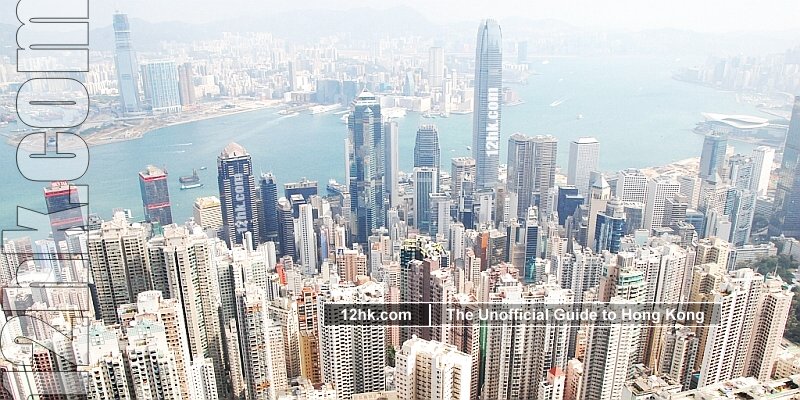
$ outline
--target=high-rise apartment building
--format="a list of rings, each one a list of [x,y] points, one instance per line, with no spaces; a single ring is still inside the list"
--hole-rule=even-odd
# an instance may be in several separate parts
[[[493,189],[498,181],[498,177],[502,96],[502,35],[500,27],[497,21],[489,19],[481,22],[478,29],[477,38],[474,89],[473,134],[472,147],[473,157],[476,161],[476,189]]]
[[[398,399],[407,400],[469,400],[476,397],[470,391],[471,359],[469,355],[458,351],[455,346],[435,341],[429,341],[415,337],[405,342],[396,356],[395,383]]]
[[[153,113],[173,113],[180,112],[182,108],[180,95],[178,73],[177,67],[174,61],[164,60],[152,61],[142,65],[142,79],[145,95],[145,101],[151,108]]]
[[[206,197],[201,197],[196,199],[193,205],[193,214],[194,222],[206,229],[214,231],[220,230],[223,224],[222,219],[221,204],[219,198],[215,196],[210,196]]]

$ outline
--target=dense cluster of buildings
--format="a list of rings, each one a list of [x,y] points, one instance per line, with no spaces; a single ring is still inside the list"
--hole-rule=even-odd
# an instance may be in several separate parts
[[[497,21],[485,20],[478,29],[472,102],[474,107],[472,156],[442,160],[436,125],[420,125],[414,149],[414,168],[408,181],[398,180],[397,124],[382,114],[382,99],[365,88],[353,94],[347,121],[346,182],[320,189],[316,181],[283,182],[271,173],[256,174],[249,152],[236,142],[224,145],[217,160],[218,197],[197,198],[190,221],[173,221],[165,171],[149,165],[139,175],[145,220],[136,222],[120,211],[106,221],[84,214],[76,187],[57,181],[44,190],[53,234],[48,240],[6,239],[0,265],[5,335],[37,337],[40,346],[3,346],[0,370],[17,371],[13,366],[24,361],[36,368],[2,376],[4,392],[14,398],[42,395],[60,399],[82,394],[91,399],[240,399],[244,400],[359,399],[529,399],[546,400],[641,399],[781,398],[800,393],[800,367],[783,353],[781,341],[794,294],[779,276],[748,268],[749,262],[778,252],[772,243],[755,244],[753,222],[760,200],[775,215],[770,231],[800,237],[800,98],[796,104],[775,185],[771,184],[775,151],[759,147],[751,154],[729,154],[725,134],[708,133],[697,170],[664,171],[656,176],[632,168],[606,175],[600,171],[601,143],[590,136],[571,141],[566,182],[556,178],[558,140],[555,136],[515,133],[501,144],[502,96],[502,35]],[[533,308],[546,304],[586,304],[633,307],[668,304],[704,317],[700,321],[672,320],[655,325],[604,319],[564,323],[529,324],[507,319],[452,321],[445,310],[477,311],[486,306]],[[170,113],[181,107],[182,88],[164,83],[182,79],[174,63],[156,62],[144,65],[145,101],[135,91],[135,57],[131,54],[126,17],[115,17],[121,104],[126,113],[140,112],[144,106]],[[362,305],[379,307],[395,303],[432,303],[428,324],[331,323],[333,306]],[[434,87],[447,86],[441,49],[433,48],[426,81]],[[59,285],[57,290],[44,291],[37,282],[69,283],[90,275],[90,295],[83,295],[80,286]],[[501,166],[500,145],[507,145],[507,161]]]

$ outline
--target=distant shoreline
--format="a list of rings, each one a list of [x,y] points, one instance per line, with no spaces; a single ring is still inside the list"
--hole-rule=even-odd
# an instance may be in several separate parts
[[[230,109],[225,109],[216,104],[209,110],[198,110],[179,115],[167,115],[148,118],[134,126],[117,127],[80,136],[89,147],[99,146],[127,141],[140,139],[149,133],[156,131],[163,128],[181,125],[228,116],[279,107],[282,103],[279,99],[274,101],[255,101],[246,103]],[[21,140],[33,130],[7,139],[6,143],[13,146],[18,146]],[[78,148],[76,142],[59,144],[59,150],[68,150]],[[25,151],[41,151],[41,147],[37,146],[22,146]],[[170,120],[168,118],[178,116],[179,120]],[[198,111],[202,113],[196,115]]]

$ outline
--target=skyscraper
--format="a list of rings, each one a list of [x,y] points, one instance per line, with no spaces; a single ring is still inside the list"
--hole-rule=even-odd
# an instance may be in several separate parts
[[[582,194],[587,193],[590,182],[589,181],[591,172],[598,172],[599,164],[599,143],[596,138],[590,137],[581,137],[571,142],[570,147],[567,180],[567,184],[576,186]]]
[[[127,14],[114,14],[113,19],[113,25],[115,36],[115,62],[117,74],[118,88],[121,107],[123,114],[135,113],[141,111],[141,107],[139,95],[139,69],[135,53],[132,46],[131,39],[130,27]]]
[[[800,237],[800,96],[796,96],[784,146],[780,172],[775,199],[775,205],[781,224],[780,230],[785,236]]]
[[[144,209],[145,221],[153,223],[157,222],[162,226],[172,224],[171,204],[168,190],[167,171],[154,166],[150,165],[144,170],[139,173],[139,179],[141,195]]]
[[[83,226],[85,225],[83,214],[78,194],[78,186],[71,186],[68,182],[62,181],[52,182],[50,186],[44,189],[45,199],[53,238],[56,243],[63,241],[66,237],[66,230]]]
[[[384,172],[384,191],[386,196],[389,200],[389,206],[394,207],[398,206],[400,202],[399,191],[399,127],[397,121],[388,121],[384,123]]]
[[[758,194],[758,196],[762,196],[766,195],[769,186],[773,163],[774,163],[775,149],[767,146],[759,146],[752,150],[752,155],[754,167],[750,189]]]
[[[395,384],[397,389],[399,399],[408,400],[428,400],[432,399],[447,400],[469,400],[478,396],[470,393],[471,361],[470,355],[458,351],[455,346],[434,341],[429,341],[415,337],[404,343],[397,355],[396,362]]]
[[[502,34],[499,24],[494,20],[488,19],[481,22],[478,29],[477,38],[474,86],[473,138],[472,145],[473,157],[476,161],[476,189],[493,189],[498,180],[501,110],[502,76]]]
[[[558,141],[556,137],[551,135],[538,135],[531,138],[534,144],[534,173],[532,185],[533,194],[532,197],[532,204],[538,206],[541,212],[551,207],[545,202],[548,194],[555,184]]]
[[[383,123],[380,104],[372,93],[364,91],[352,102],[348,122],[349,135],[347,141],[348,180],[350,191],[352,220],[351,233],[355,242],[360,243],[366,243],[373,230],[384,225],[385,217],[385,207],[383,191],[384,165],[384,151]]]
[[[727,138],[724,133],[712,132],[705,136],[700,163],[700,178],[704,180],[716,181],[718,173],[721,178],[723,171],[727,149]]]
[[[515,133],[510,136],[508,143],[507,166],[507,190],[510,197],[510,210],[512,218],[517,219],[526,218],[528,208],[533,204],[531,200],[534,171],[534,144],[529,137],[520,133]]]
[[[279,228],[278,232],[279,236],[279,247],[281,256],[289,256],[296,260],[297,260],[297,254],[295,236],[294,223],[292,213],[292,206],[288,199],[282,197],[278,201],[277,209],[278,217],[278,224]]]
[[[243,243],[244,232],[252,232],[254,243],[259,243],[259,224],[256,203],[257,194],[255,186],[255,178],[253,174],[251,157],[241,145],[232,142],[222,151],[217,160],[219,196],[221,204],[223,223],[222,237],[230,246]]]
[[[647,189],[647,178],[641,170],[635,169],[627,169],[619,172],[617,176],[617,180],[615,190],[615,196],[624,202],[633,201],[642,203],[646,203]]]
[[[312,206],[309,204],[302,204],[299,208],[298,229],[300,261],[310,275],[318,274],[317,249],[317,245],[312,213]]]
[[[178,67],[180,98],[181,106],[185,106],[194,104],[196,100],[195,97],[195,92],[193,80],[193,68],[191,63],[187,62],[182,64]]]
[[[440,156],[441,151],[439,141],[438,131],[435,125],[423,125],[419,127],[416,135],[414,153],[414,167],[429,167],[434,168],[438,171],[441,165]]]
[[[432,47],[429,49],[428,72],[428,80],[430,88],[442,88],[444,81],[444,55],[443,48],[439,47]]]
[[[142,76],[145,95],[145,100],[149,105],[154,113],[171,113],[180,112],[182,108],[181,104],[177,66],[174,61],[162,60],[158,61],[152,61],[142,65]]]
[[[451,196],[457,203],[461,197],[464,180],[466,175],[474,176],[476,167],[475,160],[469,157],[457,157],[451,159]]]
[[[278,206],[277,187],[275,176],[270,172],[262,174],[259,181],[259,189],[261,200],[260,204],[262,211],[261,215],[264,219],[261,221],[260,232],[261,240],[265,242],[278,242],[279,230],[277,204]]]
[[[671,198],[678,194],[680,189],[680,184],[676,181],[668,177],[657,177],[648,182],[647,200],[645,212],[644,228],[650,231],[655,228],[663,226],[664,215],[666,204],[666,199]]]
[[[206,229],[217,231],[222,227],[222,222],[221,205],[219,199],[215,196],[209,196],[207,197],[201,197],[196,199],[193,206],[193,216],[195,223]]]
[[[422,232],[429,232],[431,219],[430,216],[430,194],[438,192],[438,180],[437,169],[430,167],[419,167],[414,169],[414,191],[415,195],[414,212],[414,222],[416,227]]]
[[[616,198],[614,198],[607,203],[605,211],[601,211],[597,216],[595,232],[589,232],[594,235],[593,246],[593,250],[597,253],[607,250],[613,253],[618,253],[620,249],[621,240],[625,233],[625,223],[624,204]]]
[[[584,203],[585,199],[579,194],[578,189],[574,186],[558,186],[557,203],[557,210],[559,225],[564,226],[568,217],[573,216],[577,208]]]

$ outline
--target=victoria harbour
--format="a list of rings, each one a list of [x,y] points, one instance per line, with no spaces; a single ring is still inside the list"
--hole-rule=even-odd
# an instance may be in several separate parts
[[[579,58],[553,58],[545,63],[535,62],[530,66],[539,74],[530,76],[528,85],[512,85],[525,103],[503,109],[500,164],[505,164],[506,141],[512,133],[551,134],[559,138],[559,160],[566,160],[569,141],[581,136],[593,135],[602,142],[602,171],[614,171],[630,167],[641,168],[660,165],[699,155],[697,150],[704,138],[691,131],[704,112],[762,115],[753,105],[737,103],[735,94],[676,81],[671,78],[672,71],[688,64],[679,60],[635,57]],[[278,114],[275,109],[264,109],[162,128],[139,139],[90,147],[91,163],[88,173],[78,183],[90,186],[90,212],[109,217],[113,208],[126,208],[141,217],[141,201],[138,194],[137,173],[148,164],[165,167],[169,173],[170,194],[177,222],[191,217],[191,205],[196,197],[217,194],[216,158],[222,149],[219,144],[235,140],[250,150],[257,170],[274,172],[280,184],[296,181],[303,177],[319,181],[323,188],[330,178],[342,182],[344,174],[344,139],[348,131],[337,113],[311,115],[306,112],[292,116]],[[439,129],[445,171],[449,170],[449,158],[470,155],[472,115],[452,115],[448,118],[424,118],[418,113],[410,112],[398,121],[400,128],[400,169],[410,172],[413,160],[406,155],[413,153],[414,135],[419,124],[435,123]],[[41,210],[41,190],[47,183],[26,182],[19,174],[9,174],[0,184],[5,193],[0,223],[4,227],[16,226],[12,204]],[[180,190],[179,176],[191,174],[196,168],[204,186],[190,190]],[[3,169],[13,168],[15,147],[2,146]],[[753,146],[746,143],[732,143],[739,152],[749,152]]]

